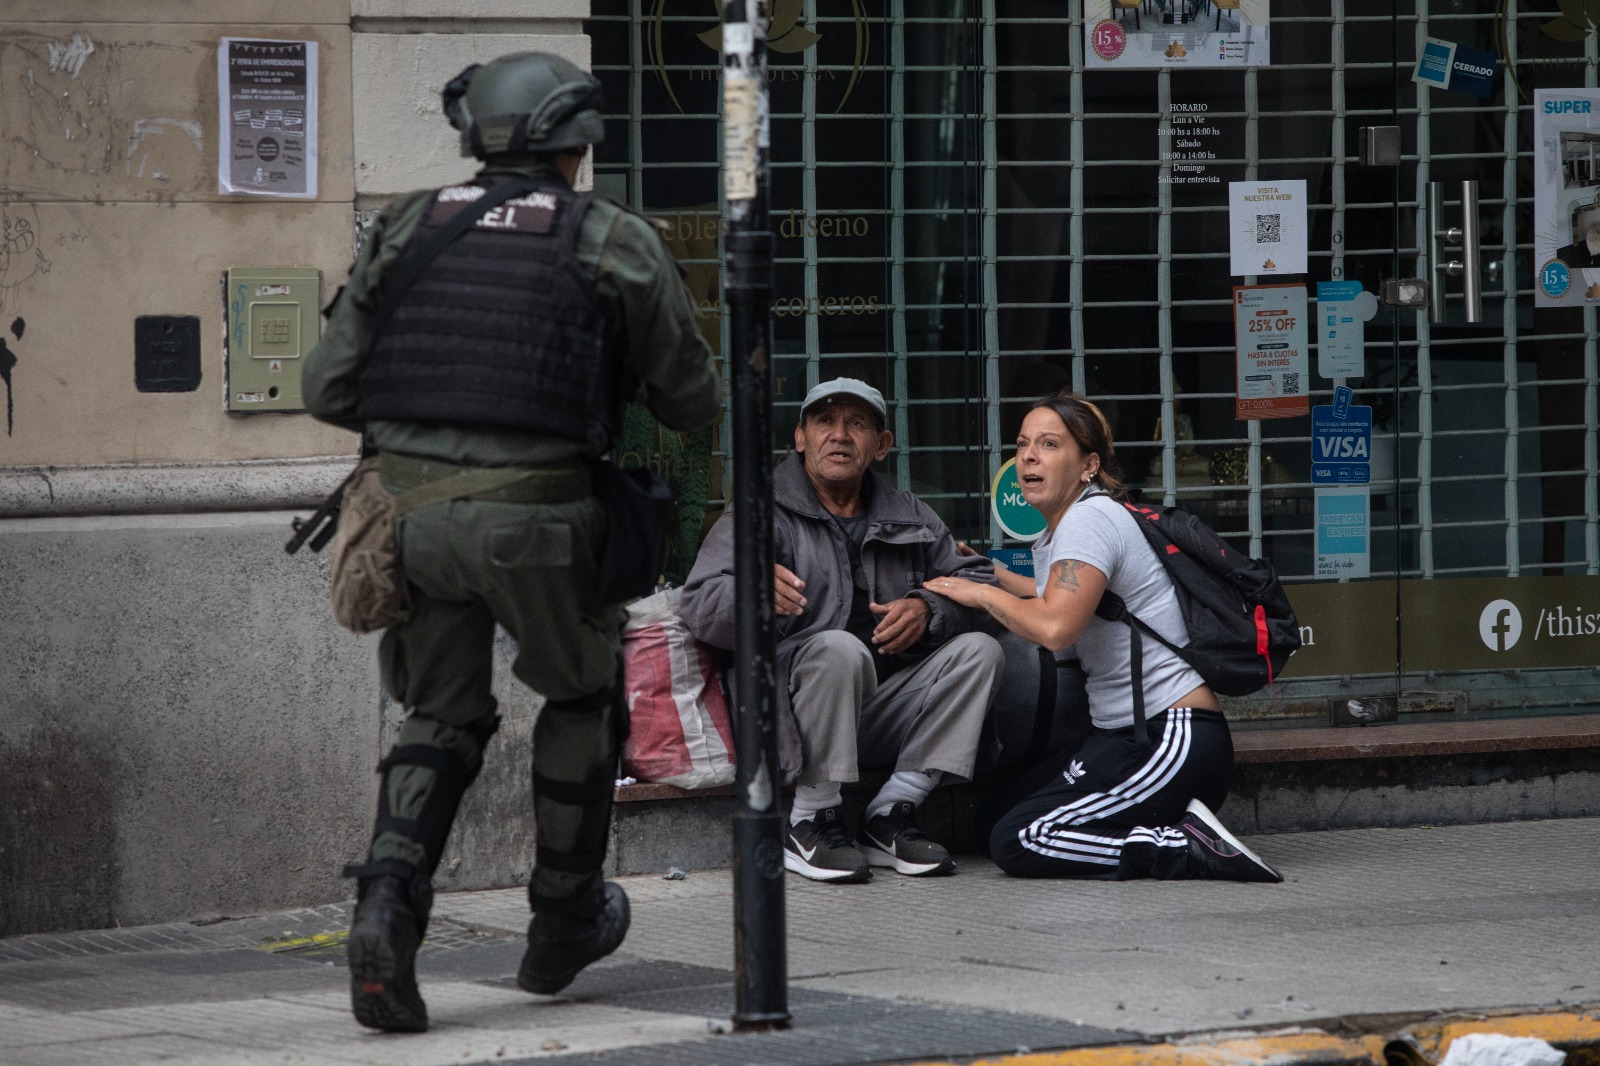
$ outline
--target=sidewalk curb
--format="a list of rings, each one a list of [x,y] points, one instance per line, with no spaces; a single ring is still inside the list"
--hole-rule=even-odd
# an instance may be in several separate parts
[[[1600,1066],[1600,1003],[1557,1012],[1496,1015],[1477,1014],[1403,1026],[1386,1033],[1340,1036],[1319,1030],[1294,1030],[1249,1034],[1205,1034],[1161,1044],[1131,1044],[1053,1052],[1028,1053],[970,1060],[972,1066],[1240,1066],[1244,1064],[1269,1064],[1273,1066],[1428,1066],[1441,1062],[1456,1038],[1474,1033],[1540,1038],[1568,1054],[1564,1066]],[[933,1059],[916,1066],[944,1066]]]

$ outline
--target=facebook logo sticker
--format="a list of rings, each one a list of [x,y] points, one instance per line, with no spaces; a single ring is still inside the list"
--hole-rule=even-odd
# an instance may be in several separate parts
[[[1522,618],[1516,606],[1507,599],[1495,599],[1482,610],[1479,621],[1480,638],[1489,650],[1497,652],[1509,651],[1519,641],[1522,631]]]

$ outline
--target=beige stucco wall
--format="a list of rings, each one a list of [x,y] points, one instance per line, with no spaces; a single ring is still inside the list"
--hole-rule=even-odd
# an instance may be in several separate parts
[[[6,4],[0,18],[0,136],[0,198],[8,242],[0,260],[0,331],[12,355],[9,423],[0,426],[0,465],[13,466],[216,460],[315,455],[351,451],[351,435],[318,425],[302,414],[233,415],[224,411],[221,273],[229,265],[312,266],[322,270],[329,293],[348,266],[352,244],[353,174],[349,2],[120,3],[69,3],[49,4],[50,21],[30,21],[46,4]],[[315,40],[319,47],[319,171],[317,199],[298,201],[221,193],[217,181],[218,130],[217,43],[222,36]],[[195,392],[141,393],[134,384],[134,319],[144,315],[191,315],[200,318],[202,382]]]
[[[590,66],[589,40],[586,36],[550,34],[362,32],[353,38],[354,66],[361,74],[354,87],[356,187],[365,202],[417,188],[437,186],[462,180],[473,173],[476,161],[459,155],[460,138],[443,117],[439,89],[469,64],[482,63],[512,51],[543,51],[558,54],[586,69]]]

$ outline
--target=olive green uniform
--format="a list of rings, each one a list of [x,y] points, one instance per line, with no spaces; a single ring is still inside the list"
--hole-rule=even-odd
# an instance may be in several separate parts
[[[423,506],[400,516],[397,534],[401,562],[413,599],[411,617],[384,632],[379,652],[383,684],[408,711],[385,775],[370,860],[402,860],[431,875],[461,793],[481,768],[483,748],[499,721],[490,688],[494,624],[501,624],[520,646],[512,671],[546,699],[534,736],[534,789],[539,853],[529,890],[536,907],[577,899],[598,885],[619,739],[625,729],[619,686],[620,605],[597,602],[597,563],[608,518],[589,488],[588,473],[599,452],[594,444],[499,427],[414,421],[362,420],[359,387],[384,278],[421,220],[432,190],[403,195],[377,217],[303,373],[307,410],[323,421],[365,433],[369,447],[380,453],[384,484],[396,493],[451,476],[466,468],[509,468],[529,476],[506,488]],[[639,388],[638,399],[672,430],[698,429],[720,416],[721,397],[712,354],[701,335],[677,265],[649,222],[609,201],[595,200],[584,218],[576,249],[580,265],[592,276],[611,343]],[[553,167],[485,166],[483,175],[561,177]]]

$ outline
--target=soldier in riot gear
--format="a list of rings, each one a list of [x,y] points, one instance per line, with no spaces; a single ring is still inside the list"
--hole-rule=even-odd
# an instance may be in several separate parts
[[[349,946],[353,1011],[360,1024],[388,1031],[421,1031],[428,1021],[413,969],[431,904],[431,880],[462,796],[477,774],[499,719],[490,689],[492,640],[497,622],[519,642],[513,673],[547,698],[534,732],[533,783],[538,851],[528,890],[533,914],[518,984],[531,992],[553,993],[621,943],[630,919],[626,895],[601,877],[618,754],[627,723],[619,676],[620,604],[600,601],[598,560],[612,517],[594,494],[597,462],[616,439],[623,402],[637,399],[673,430],[700,428],[720,415],[720,385],[679,270],[651,222],[613,203],[574,193],[572,183],[586,149],[604,137],[600,82],[558,56],[522,52],[462,71],[443,91],[444,111],[482,167],[469,184],[402,195],[377,217],[303,372],[307,409],[319,419],[363,433],[364,450],[378,454],[383,487],[396,495],[398,555],[411,601],[409,617],[385,629],[379,651],[383,683],[407,712],[396,744],[381,764],[377,819],[366,862],[345,871],[359,882]],[[429,242],[455,220],[458,236]]]

